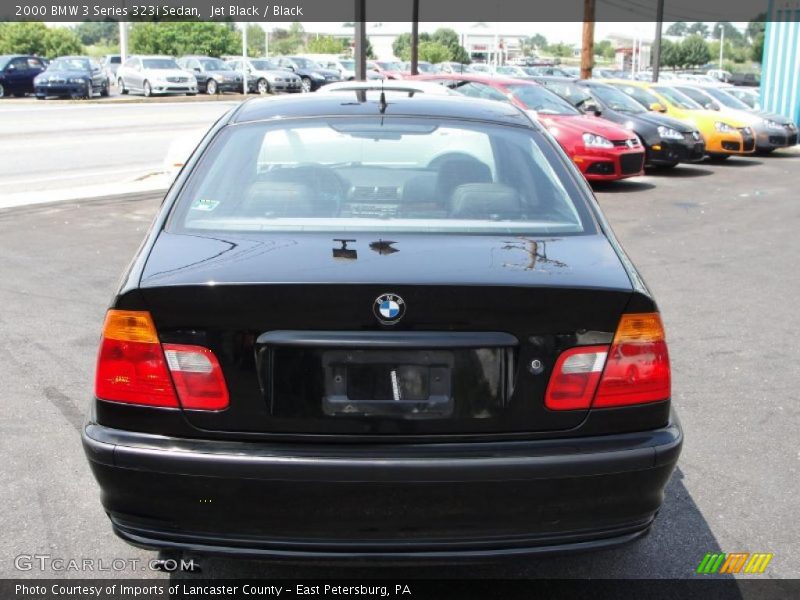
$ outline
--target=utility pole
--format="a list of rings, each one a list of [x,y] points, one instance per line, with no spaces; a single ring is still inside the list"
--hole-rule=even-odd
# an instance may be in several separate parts
[[[127,59],[127,38],[128,28],[127,30],[128,23],[120,20],[119,25],[120,51],[121,61],[120,64],[124,64]]]
[[[355,62],[355,79],[359,81],[366,81],[366,9],[366,0],[355,0],[354,54]]]
[[[718,26],[721,32],[720,42],[719,63],[719,70],[723,70],[723,59],[724,45],[725,29],[723,25],[719,24]]]
[[[664,0],[658,0],[657,4],[656,23],[656,29],[653,48],[652,59],[653,63],[652,80],[654,83],[658,82],[660,72],[661,52],[662,31],[664,7]]]
[[[595,0],[584,0],[584,17],[582,41],[581,62],[581,79],[590,79],[593,65],[595,6]]]
[[[247,61],[247,31],[248,23],[242,23],[242,60],[243,92],[242,92],[246,97],[248,90],[248,84]]]
[[[411,64],[410,71],[412,75],[418,75],[418,57],[419,35],[419,0],[412,0],[412,22],[411,45]]]
[[[265,58],[269,58],[269,45],[270,31],[267,27],[265,30]]]

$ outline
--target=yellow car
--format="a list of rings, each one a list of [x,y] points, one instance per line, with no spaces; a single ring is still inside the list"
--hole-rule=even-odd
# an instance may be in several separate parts
[[[708,110],[681,92],[665,84],[623,80],[605,81],[616,87],[650,110],[663,112],[672,117],[686,121],[694,125],[703,135],[706,145],[706,152],[710,157],[721,159],[733,155],[752,154],[755,150],[755,137],[753,129],[747,121],[730,114],[722,115],[718,111]]]

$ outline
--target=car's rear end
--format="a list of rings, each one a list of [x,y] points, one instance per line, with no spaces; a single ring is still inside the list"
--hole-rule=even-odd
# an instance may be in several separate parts
[[[248,104],[218,128],[186,166],[108,312],[100,345],[93,410],[84,432],[84,445],[116,533],[139,546],[291,558],[451,558],[601,547],[634,539],[650,528],[682,446],[681,430],[670,408],[670,368],[663,327],[655,303],[608,230],[587,189],[556,145],[522,114],[504,114],[490,103],[436,99],[336,104],[332,95],[297,104],[310,113],[287,117],[290,104]],[[346,110],[345,116],[313,117],[325,111]]]

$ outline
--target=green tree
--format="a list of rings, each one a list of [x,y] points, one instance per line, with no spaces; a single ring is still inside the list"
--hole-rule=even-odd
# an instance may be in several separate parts
[[[266,35],[264,29],[260,26],[254,23],[252,23],[247,25],[247,36],[248,56],[263,56],[266,50],[265,44],[266,40]]]
[[[44,55],[52,58],[60,56],[84,54],[85,49],[75,32],[64,27],[54,27],[48,29],[44,40],[45,48]]]
[[[597,56],[601,56],[606,59],[610,60],[614,58],[616,50],[613,44],[608,40],[602,40],[594,45],[594,54]]]
[[[719,40],[721,37],[721,32],[723,29],[725,33],[724,37],[727,45],[729,43],[733,46],[739,46],[743,44],[745,40],[745,37],[740,30],[729,22],[719,22],[714,24],[711,34],[714,40]]]
[[[392,45],[394,56],[401,60],[406,61],[410,60],[411,50],[411,33],[405,33],[398,36],[395,40]],[[424,32],[419,34],[419,40],[420,44],[425,41],[431,41],[431,36]]]
[[[662,39],[660,61],[662,67],[668,67],[674,69],[677,67],[682,66],[683,60],[682,47],[680,43],[673,42],[667,39]]]
[[[764,32],[758,33],[752,43],[750,59],[756,62],[761,63],[763,59],[764,47]]]
[[[214,56],[241,54],[242,41],[240,32],[234,30],[224,23],[210,22],[182,21],[184,22],[140,22],[132,25],[129,37],[130,53],[149,54],[162,54],[176,56],[187,54],[198,54]]]
[[[571,57],[573,54],[573,47],[565,43],[559,42],[557,43],[551,44],[545,49],[548,53],[555,57]]]
[[[532,36],[528,38],[528,43],[535,48],[539,50],[544,49],[547,45],[547,40],[545,36],[537,33]]]
[[[313,54],[334,54],[338,55],[344,52],[347,46],[346,41],[340,38],[335,38],[332,36],[321,35],[321,36],[311,38],[306,45],[306,52]]]
[[[3,24],[3,28],[0,31],[0,54],[10,54],[15,53],[45,55],[44,39],[47,34],[47,26],[39,22],[10,22]]]
[[[681,66],[699,66],[707,63],[711,60],[711,55],[706,41],[698,34],[694,34],[687,37],[681,42],[682,62]]]
[[[451,50],[447,47],[438,42],[432,41],[425,41],[419,43],[419,60],[433,63],[437,63],[447,61],[451,59]]]
[[[77,35],[70,29],[63,27],[55,27],[49,28],[42,22],[14,22],[12,23],[4,23],[0,32],[0,54],[9,54],[13,53],[26,54],[34,54],[47,57],[54,57],[75,54],[82,54],[85,50]]]
[[[444,60],[455,61],[464,64],[469,64],[471,60],[469,55],[465,48],[461,45],[458,33],[452,29],[448,28],[440,28],[435,31],[431,37],[431,41],[438,43],[449,49],[450,55],[449,59]]]
[[[671,24],[667,29],[665,33],[670,36],[681,37],[685,36],[687,34],[688,26],[686,22],[682,21],[678,21]]]
[[[764,34],[765,28],[766,13],[761,13],[753,20],[748,23],[745,34],[748,40],[752,43],[758,38],[759,34]]]
[[[302,25],[297,22],[293,22],[289,29],[275,29],[270,36],[270,53],[280,55],[290,55],[295,53],[303,46],[305,34]]]
[[[687,34],[692,35],[699,35],[704,39],[708,37],[709,33],[708,26],[703,22],[695,22],[690,25],[686,31]]]
[[[119,24],[115,22],[105,21],[98,22],[89,21],[76,24],[73,29],[83,45],[96,45],[100,44],[107,45],[114,45],[119,44]]]

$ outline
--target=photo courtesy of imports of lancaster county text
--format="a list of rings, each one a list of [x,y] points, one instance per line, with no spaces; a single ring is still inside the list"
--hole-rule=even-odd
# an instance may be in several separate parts
[[[237,0],[0,0],[0,457],[0,600],[142,600],[313,596],[321,599],[507,600],[564,597],[732,600],[800,598],[800,422],[797,258],[800,254],[800,0],[566,0],[551,3],[502,0],[298,0],[278,3]]]

